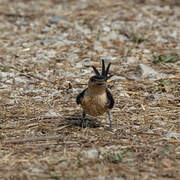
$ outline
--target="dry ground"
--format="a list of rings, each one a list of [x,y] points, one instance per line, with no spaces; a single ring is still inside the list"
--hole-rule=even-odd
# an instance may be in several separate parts
[[[110,179],[118,180],[129,179],[178,179],[180,175],[180,67],[179,59],[180,55],[180,2],[173,0],[156,1],[150,0],[111,0],[48,0],[0,0],[0,136],[1,140],[0,155],[0,179],[78,179],[97,179],[101,180]],[[88,128],[81,128],[79,121],[81,110],[75,103],[75,97],[86,85],[88,79],[93,73],[90,67],[93,63],[99,68],[101,58],[112,62],[111,74],[116,75],[109,82],[109,86],[114,96],[116,103],[113,111],[113,128],[109,129],[106,114],[96,120],[89,120]],[[155,77],[154,79],[138,74],[136,66],[141,63],[150,66],[158,72],[167,75],[162,78]]]

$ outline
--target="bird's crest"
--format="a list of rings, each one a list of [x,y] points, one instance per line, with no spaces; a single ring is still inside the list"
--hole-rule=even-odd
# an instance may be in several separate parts
[[[95,68],[97,67],[93,66],[92,67],[94,71],[97,76],[101,76],[102,77],[106,80],[110,79],[113,75],[108,75],[111,63],[110,62],[105,70],[105,66],[104,59],[102,59],[102,70],[100,75],[99,71]]]

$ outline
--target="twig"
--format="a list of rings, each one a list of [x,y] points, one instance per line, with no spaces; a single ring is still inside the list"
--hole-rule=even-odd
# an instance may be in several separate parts
[[[18,75],[23,76],[24,76],[28,78],[30,78],[39,79],[37,80],[48,82],[54,84],[53,82],[44,78],[40,77],[39,76],[28,73],[28,74],[23,73],[23,71],[22,70],[17,68],[18,67],[10,66],[5,66],[7,67],[15,70],[21,73]]]
[[[13,17],[26,18],[33,18],[37,17],[37,15],[39,15],[41,16],[41,14],[37,14],[35,16],[35,14],[22,15],[17,13],[10,13],[0,12],[0,15],[3,15],[9,17]]]
[[[37,80],[48,82],[54,84],[53,82],[43,78],[39,77],[35,75],[22,73],[19,75],[24,76],[28,78],[30,78],[39,79]]]
[[[54,140],[63,139],[63,136],[62,135],[58,135],[56,136],[47,136],[35,137],[29,138],[29,137],[21,139],[16,139],[6,140],[1,143],[8,144],[20,144],[30,142],[45,141],[50,140]]]
[[[50,116],[52,115],[46,116],[41,117],[43,116],[36,117],[38,116],[30,116],[16,115],[11,115],[6,117],[7,118],[16,118],[20,119],[21,118],[22,119],[27,118],[31,119],[29,118],[36,119],[44,120],[49,119],[59,119],[63,117],[59,116],[52,116],[54,115]],[[0,116],[0,119],[4,119],[5,118],[1,118]]]

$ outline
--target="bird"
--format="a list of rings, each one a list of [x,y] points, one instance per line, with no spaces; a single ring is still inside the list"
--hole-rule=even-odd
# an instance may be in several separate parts
[[[82,122],[86,122],[85,121],[86,114],[96,117],[105,114],[103,113],[107,113],[109,118],[109,127],[112,128],[112,115],[111,110],[113,107],[115,102],[113,96],[111,92],[107,86],[107,80],[111,78],[114,75],[108,75],[111,64],[110,62],[107,67],[106,69],[104,59],[102,59],[102,70],[100,74],[98,70],[97,70],[95,66],[92,66],[93,69],[95,73],[95,75],[91,76],[89,79],[87,87],[81,92],[77,95],[76,99],[76,103],[82,107]]]

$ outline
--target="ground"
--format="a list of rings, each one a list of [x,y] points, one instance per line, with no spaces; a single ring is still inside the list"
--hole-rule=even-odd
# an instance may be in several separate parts
[[[50,179],[104,180],[145,179],[178,179],[180,175],[180,34],[180,4],[178,0],[87,0],[0,0],[0,112],[0,159],[0,179],[27,179],[31,180]],[[86,88],[88,80],[93,74],[92,65],[100,69],[102,57],[106,63],[111,62],[110,74],[114,75],[108,82],[108,86],[113,94],[115,101],[115,106],[112,111],[113,117],[113,128],[109,128],[108,116],[105,114],[97,118],[87,117],[87,127],[82,127],[80,122],[81,114],[81,107],[77,106],[75,101],[77,94]]]

